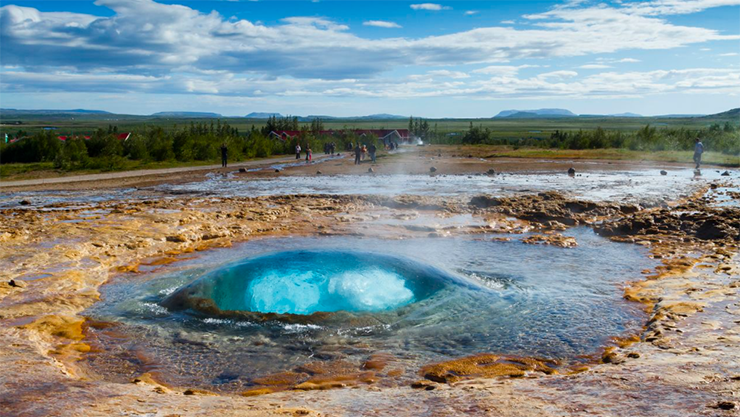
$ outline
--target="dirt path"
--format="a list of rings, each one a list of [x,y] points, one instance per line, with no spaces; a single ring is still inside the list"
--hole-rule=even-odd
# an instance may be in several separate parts
[[[229,164],[228,168],[223,168],[219,165],[210,165],[202,166],[139,170],[48,178],[11,181],[0,180],[0,192],[59,190],[81,190],[107,188],[117,188],[147,186],[162,183],[177,183],[201,180],[207,174],[213,172],[233,172],[241,168],[267,168],[275,164],[290,164],[296,162],[295,156],[283,156],[279,157],[248,161]],[[314,155],[313,162],[321,162],[328,155]],[[303,157],[298,162],[304,161]]]
[[[279,157],[270,158],[234,163],[230,163],[228,168],[222,168],[221,165],[212,165],[138,170],[94,174],[70,176],[36,179],[9,181],[0,180],[0,189],[41,186],[59,184],[68,184],[82,182],[118,180],[132,178],[136,178],[160,176],[166,176],[185,173],[188,174],[196,173],[201,174],[211,171],[231,170],[241,168],[256,167],[278,163],[288,163],[296,161],[295,156],[281,156]],[[327,155],[316,155],[313,160],[319,160],[328,156]]]

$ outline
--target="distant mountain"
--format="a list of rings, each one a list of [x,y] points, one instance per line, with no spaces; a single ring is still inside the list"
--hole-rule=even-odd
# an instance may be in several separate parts
[[[705,118],[726,118],[735,119],[740,118],[740,108],[735,108],[730,110],[723,112],[715,114],[703,116]]]
[[[172,111],[174,112],[161,112],[155,113],[150,116],[155,117],[165,117],[188,118],[222,118],[222,115],[217,113],[203,112],[188,112],[184,111],[180,112]]]
[[[346,119],[364,120],[362,119],[373,120],[380,120],[403,119],[407,119],[408,117],[407,116],[388,114],[383,113],[381,114],[374,114],[366,116],[362,116],[353,118],[348,118]]]
[[[496,115],[495,118],[526,118],[549,117],[577,117],[577,115],[566,109],[537,109],[535,110],[505,110]]]
[[[660,115],[654,116],[652,117],[659,118],[688,118],[703,117],[706,115],[702,114],[668,114],[666,115]]]
[[[62,110],[30,110],[8,109],[0,109],[0,114],[7,116],[14,115],[63,115],[86,114],[113,114],[105,111],[93,110],[80,109]]]
[[[276,113],[256,112],[252,112],[243,117],[253,119],[267,119],[273,116],[278,117],[283,117],[280,113]]]

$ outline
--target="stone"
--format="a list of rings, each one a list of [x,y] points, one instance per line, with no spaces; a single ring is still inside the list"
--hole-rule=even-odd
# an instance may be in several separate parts
[[[568,172],[569,177],[570,176],[575,176],[576,172],[576,170],[572,167],[570,167],[567,172]]]
[[[494,169],[489,169],[487,172],[488,175],[495,175],[496,173]]]
[[[276,169],[273,171],[277,173],[281,172],[280,169]]]
[[[11,287],[18,288],[22,288],[22,285],[14,280],[12,278],[10,281],[9,279],[8,285]]]
[[[668,172],[664,170],[662,170],[661,169],[660,174],[664,176],[668,174]]]
[[[247,171],[247,169],[245,168],[239,168],[239,172],[242,173],[246,173]]]
[[[21,200],[19,203],[19,204],[24,206],[29,205],[31,205],[31,201],[29,200]]]
[[[374,170],[371,166],[368,170],[368,173],[373,173],[374,171]]]
[[[721,173],[721,176],[730,176],[730,172],[728,171],[723,171],[725,172]]]
[[[322,171],[318,170],[316,173],[316,175],[322,175]]]
[[[735,409],[736,405],[734,402],[728,401],[720,401],[716,406],[716,408],[723,410],[730,410]]]
[[[437,168],[435,167],[430,167],[430,172],[434,173],[435,172],[437,171]]]

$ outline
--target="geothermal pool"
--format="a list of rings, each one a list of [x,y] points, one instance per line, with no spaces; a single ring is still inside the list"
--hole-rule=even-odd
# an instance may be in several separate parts
[[[267,238],[250,241],[228,249],[214,250],[144,274],[123,274],[102,288],[102,301],[84,313],[90,318],[118,325],[91,327],[91,339],[103,345],[87,355],[86,365],[107,379],[124,381],[144,372],[155,371],[167,382],[182,386],[195,386],[218,391],[234,391],[253,385],[255,378],[290,370],[309,362],[339,360],[359,364],[377,352],[391,353],[395,358],[394,366],[407,378],[416,378],[421,365],[483,352],[576,361],[607,343],[610,337],[637,332],[645,322],[642,306],[622,300],[624,281],[639,279],[641,270],[656,265],[638,245],[620,244],[596,236],[589,228],[574,228],[564,233],[578,239],[579,247],[569,249],[496,240],[496,234],[439,239],[425,238],[398,240],[347,237]]]

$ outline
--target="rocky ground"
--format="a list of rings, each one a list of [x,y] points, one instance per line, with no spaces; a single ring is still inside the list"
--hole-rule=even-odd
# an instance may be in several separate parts
[[[740,211],[737,204],[720,207],[704,190],[671,205],[651,207],[613,202],[596,203],[553,192],[524,194],[512,197],[333,196],[327,195],[244,198],[208,198],[184,197],[167,200],[102,202],[82,206],[66,204],[3,209],[0,215],[0,365],[0,414],[9,416],[174,415],[354,415],[633,416],[740,416]],[[493,352],[420,368],[414,381],[394,377],[392,359],[380,354],[369,358],[360,368],[345,366],[310,367],[265,379],[255,388],[226,396],[191,387],[165,385],[155,366],[148,366],[142,353],[135,377],[123,382],[101,378],[85,357],[98,353],[93,330],[105,330],[108,324],[86,320],[81,313],[100,299],[100,289],[111,277],[162,268],[185,257],[262,236],[308,235],[427,236],[442,238],[459,234],[506,232],[515,240],[524,232],[532,232],[525,242],[566,247],[579,244],[560,233],[572,225],[588,225],[608,238],[646,246],[663,265],[626,285],[625,298],[644,304],[648,317],[641,335],[626,335],[593,356],[588,366],[561,366],[554,370],[549,363],[528,358],[508,358]],[[463,225],[432,224],[428,226],[376,223],[383,218],[455,217],[463,214],[477,220]],[[450,158],[439,169],[454,165]]]

